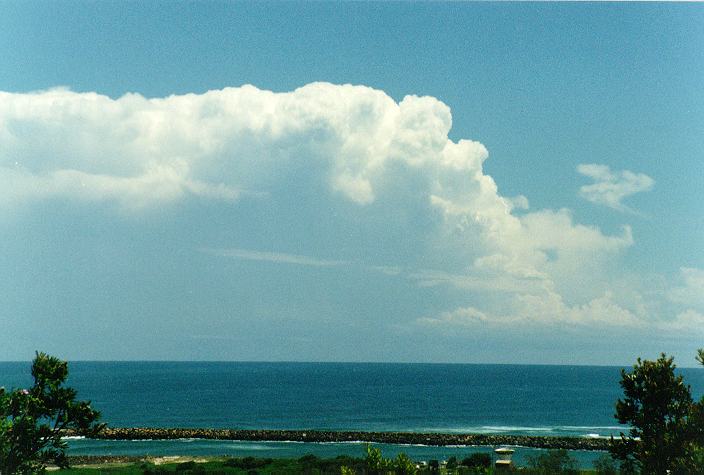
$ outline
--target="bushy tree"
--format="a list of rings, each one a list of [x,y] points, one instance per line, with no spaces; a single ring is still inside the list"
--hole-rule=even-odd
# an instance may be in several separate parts
[[[567,450],[563,449],[557,449],[555,450],[548,450],[547,452],[534,457],[528,455],[528,461],[529,469],[526,471],[533,474],[548,475],[560,474],[577,475],[580,471],[576,460],[570,456]]]
[[[372,474],[383,473],[389,469],[389,461],[383,458],[382,455],[381,449],[371,446],[371,444],[366,444],[366,452],[365,463],[367,471]]]
[[[487,469],[491,467],[492,458],[490,454],[480,452],[476,452],[463,459],[462,464],[464,466],[472,468],[480,468]]]
[[[675,366],[672,358],[662,354],[658,360],[652,361],[638,359],[631,372],[622,370],[620,384],[624,392],[624,398],[617,401],[615,416],[621,424],[630,424],[631,428],[628,435],[621,433],[619,440],[612,440],[611,452],[614,457],[622,461],[622,468],[629,471],[634,469],[642,473],[659,475],[674,471],[688,474],[698,464],[692,452],[696,450],[697,433],[703,430],[700,422],[702,406],[693,402],[689,386],[685,384],[682,376],[675,374]],[[699,357],[704,359],[704,353],[700,350]]]
[[[0,387],[0,474],[35,473],[42,470],[48,462],[54,463],[60,467],[68,466],[65,453],[66,443],[60,438],[66,429],[71,429],[82,435],[92,435],[104,426],[96,423],[100,415],[98,411],[92,409],[89,401],[76,401],[76,390],[62,386],[68,375],[68,363],[43,353],[37,353],[32,365],[31,371],[34,381],[32,388],[7,391]]]
[[[389,474],[408,475],[413,475],[417,473],[415,463],[404,453],[399,453],[395,459],[387,459],[383,457],[380,449],[367,444],[366,447],[366,456],[365,460],[366,472],[370,475],[385,475]]]
[[[459,463],[456,456],[450,456],[447,461],[446,468],[450,470],[456,469],[458,467]]]
[[[417,472],[416,465],[409,456],[402,452],[397,455],[396,459],[394,459],[393,464],[394,472],[398,475],[415,475]]]
[[[597,475],[617,475],[618,471],[615,463],[614,462],[613,458],[607,455],[603,455],[596,459],[593,463],[595,470]]]
[[[685,455],[676,461],[672,473],[677,474],[704,473],[704,395],[699,402],[694,402],[691,407],[686,426]],[[704,365],[704,349],[699,349],[696,358],[699,363]]]

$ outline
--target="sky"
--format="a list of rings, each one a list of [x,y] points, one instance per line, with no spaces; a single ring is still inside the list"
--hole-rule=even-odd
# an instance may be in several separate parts
[[[666,352],[681,366],[694,366],[695,349],[704,346],[704,11],[701,4],[332,2],[9,2],[0,5],[0,360],[29,360],[37,349],[71,360],[353,361],[625,365]]]

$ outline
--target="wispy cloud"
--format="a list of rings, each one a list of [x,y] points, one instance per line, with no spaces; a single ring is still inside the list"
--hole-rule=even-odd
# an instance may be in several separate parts
[[[473,327],[476,325],[483,325],[491,322],[490,318],[483,312],[473,307],[465,307],[450,311],[444,312],[437,317],[424,317],[416,319],[417,324],[434,327]]]
[[[580,187],[579,196],[593,203],[603,205],[622,212],[638,213],[622,203],[623,199],[637,193],[651,190],[655,182],[652,178],[645,174],[632,172],[628,170],[618,171],[612,171],[609,166],[596,164],[580,164],[577,168],[578,173],[593,179],[594,183]]]
[[[405,271],[401,267],[395,266],[374,265],[376,266],[369,266],[369,269],[376,271],[389,276],[397,276],[403,273]]]
[[[518,292],[541,291],[546,285],[546,279],[537,276],[520,278],[504,273],[489,274],[480,272],[460,274],[454,274],[439,270],[424,269],[408,273],[406,277],[421,287],[432,287],[446,285],[461,289],[488,292]]]
[[[326,260],[313,257],[293,254],[270,252],[241,249],[237,248],[221,249],[204,248],[200,251],[210,254],[218,256],[236,259],[263,261],[274,263],[299,265],[319,267],[327,267],[345,265],[349,264],[349,261],[337,260]]]

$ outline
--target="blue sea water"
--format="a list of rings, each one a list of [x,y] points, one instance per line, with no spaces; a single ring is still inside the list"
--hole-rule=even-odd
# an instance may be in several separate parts
[[[93,406],[102,412],[102,420],[115,427],[190,427],[266,429],[324,429],[386,431],[423,431],[606,437],[626,429],[617,424],[613,416],[615,400],[621,395],[619,367],[515,365],[401,364],[363,363],[149,362],[75,362],[70,364],[69,384],[78,390],[80,399],[92,399]],[[353,444],[247,443],[228,441],[155,441],[119,442],[76,440],[71,442],[71,452],[77,454],[101,453],[166,455],[173,454],[213,454],[279,456],[299,456],[305,453],[362,455],[362,445]],[[23,387],[30,386],[29,363],[0,363],[0,387]],[[401,451],[417,457],[440,458],[468,453],[466,448],[387,446],[384,451],[391,454]],[[697,398],[704,394],[704,369],[681,369]],[[581,455],[582,461],[593,459],[593,455]],[[519,459],[532,451],[519,451]]]

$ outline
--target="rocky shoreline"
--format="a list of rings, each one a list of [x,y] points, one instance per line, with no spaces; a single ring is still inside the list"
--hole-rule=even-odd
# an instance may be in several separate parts
[[[609,439],[566,437],[510,435],[467,434],[396,432],[338,431],[308,430],[256,430],[234,429],[172,428],[106,428],[92,438],[112,440],[132,440],[183,439],[192,438],[218,440],[259,441],[330,442],[348,442],[355,441],[377,443],[445,446],[452,445],[493,446],[520,446],[534,448],[602,451],[608,450]]]

